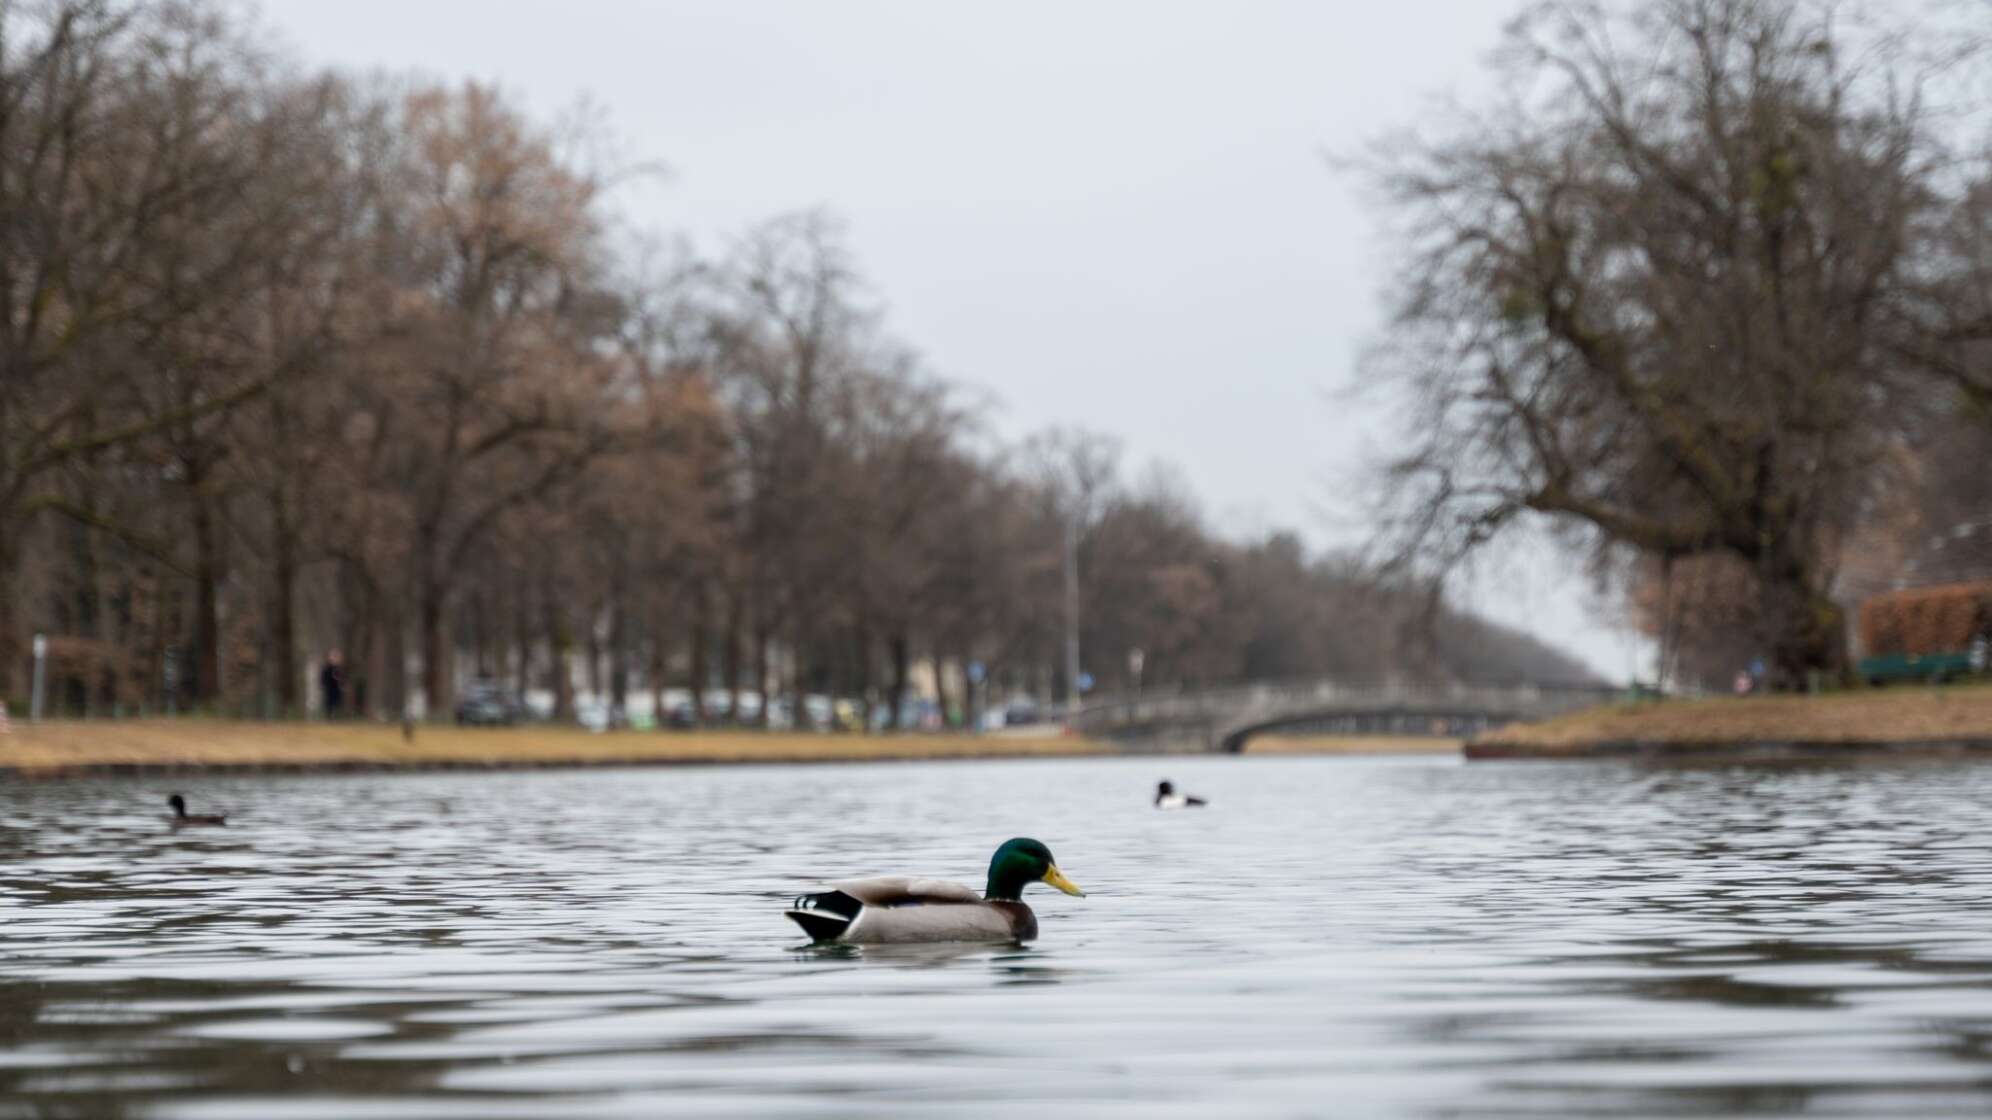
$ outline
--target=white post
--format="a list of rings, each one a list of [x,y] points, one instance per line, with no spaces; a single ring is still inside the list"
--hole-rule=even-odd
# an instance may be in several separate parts
[[[30,708],[30,722],[38,724],[41,720],[44,707],[45,683],[45,670],[47,643],[46,635],[36,634],[32,640],[33,667]]]

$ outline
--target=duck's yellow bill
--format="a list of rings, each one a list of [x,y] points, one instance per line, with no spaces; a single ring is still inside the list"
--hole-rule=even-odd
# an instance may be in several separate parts
[[[1054,864],[1048,868],[1043,877],[1043,882],[1069,895],[1084,897],[1084,891],[1066,877]]]

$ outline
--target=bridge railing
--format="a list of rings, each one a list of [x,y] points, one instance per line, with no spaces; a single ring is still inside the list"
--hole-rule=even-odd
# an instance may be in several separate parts
[[[1615,696],[1618,690],[1610,686],[1567,685],[1397,684],[1353,684],[1345,682],[1309,680],[1260,682],[1183,692],[1102,697],[1085,704],[1070,719],[1080,729],[1187,720],[1200,716],[1231,717],[1240,712],[1333,707],[1441,706],[1525,712],[1546,715],[1598,704]]]

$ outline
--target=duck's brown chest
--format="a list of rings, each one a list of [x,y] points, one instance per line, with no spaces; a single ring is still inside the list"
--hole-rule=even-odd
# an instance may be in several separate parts
[[[1002,912],[1011,924],[1016,939],[1021,941],[1034,939],[1038,934],[1038,927],[1033,911],[1025,904],[1019,901],[993,900],[987,904]]]

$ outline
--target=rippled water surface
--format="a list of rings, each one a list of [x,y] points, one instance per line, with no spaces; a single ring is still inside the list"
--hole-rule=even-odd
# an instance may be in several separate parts
[[[1282,1115],[1478,1117],[1741,1115],[1992,1115],[1992,765],[1964,764],[1703,769],[1250,757],[186,780],[195,809],[230,813],[226,830],[166,829],[161,782],[101,781],[0,785],[0,1117],[648,1117],[662,1115]],[[1043,838],[1090,898],[1032,890],[1043,936],[1032,945],[811,952],[779,913],[786,898],[826,876],[924,870],[976,882],[995,843],[1015,834]],[[1161,776],[1212,799],[1203,811],[1153,812],[1147,794]]]

